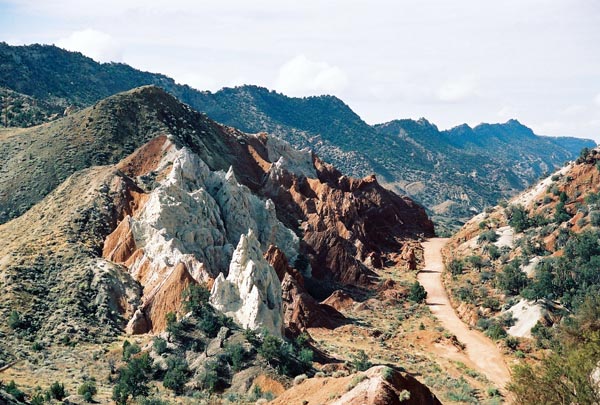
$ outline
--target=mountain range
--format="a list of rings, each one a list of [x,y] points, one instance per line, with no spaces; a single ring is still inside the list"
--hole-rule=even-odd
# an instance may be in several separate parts
[[[196,90],[186,85],[180,85],[167,76],[140,71],[121,63],[100,64],[80,54],[45,45],[15,46],[0,43],[0,92],[3,96],[3,123],[10,126],[27,126],[55,119],[67,112],[88,106],[117,92],[148,84],[159,86],[196,110],[205,112],[212,119],[250,133],[265,132],[279,136],[299,148],[310,147],[320,156],[346,174],[361,177],[375,173],[380,182],[393,190],[410,196],[427,207],[438,227],[438,232],[455,229],[473,214],[503,198],[508,198],[567,161],[575,159],[582,148],[595,146],[594,141],[575,138],[557,138],[539,136],[514,119],[502,124],[482,124],[472,128],[465,124],[442,132],[426,119],[412,120],[397,120],[377,125],[368,125],[342,101],[332,96],[293,98],[256,86],[243,86],[212,92]]]

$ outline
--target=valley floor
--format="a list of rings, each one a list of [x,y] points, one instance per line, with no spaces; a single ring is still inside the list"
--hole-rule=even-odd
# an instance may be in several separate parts
[[[460,342],[465,345],[465,353],[468,358],[465,362],[482,373],[492,382],[502,390],[510,380],[510,371],[500,350],[493,341],[480,332],[471,329],[460,320],[450,303],[448,296],[443,285],[441,276],[443,268],[443,263],[441,250],[448,240],[443,238],[432,238],[423,244],[424,252],[425,268],[419,272],[418,279],[427,291],[427,303],[431,311],[440,321],[444,327],[457,337]],[[456,356],[456,353],[449,353],[448,356]]]

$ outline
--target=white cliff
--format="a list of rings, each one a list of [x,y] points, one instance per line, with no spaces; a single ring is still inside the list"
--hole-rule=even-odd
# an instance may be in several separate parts
[[[260,245],[253,231],[249,231],[247,235],[242,235],[233,256],[229,269],[229,273],[226,279],[222,272],[216,279],[211,290],[210,302],[216,310],[220,311],[233,318],[235,322],[246,328],[260,331],[266,329],[270,334],[281,337],[283,330],[283,313],[281,284],[273,267],[264,259]]]

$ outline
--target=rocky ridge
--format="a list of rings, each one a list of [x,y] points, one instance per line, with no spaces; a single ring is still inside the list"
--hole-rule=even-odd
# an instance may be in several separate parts
[[[47,329],[59,332],[47,336],[74,339],[100,339],[118,334],[130,319],[129,332],[139,333],[164,329],[165,313],[179,309],[182,290],[190,283],[211,283],[221,273],[227,273],[239,239],[251,229],[260,245],[260,254],[253,254],[255,264],[272,244],[293,261],[309,280],[323,280],[333,290],[337,283],[368,287],[376,278],[365,262],[402,261],[398,253],[406,240],[433,233],[433,227],[422,208],[408,199],[399,197],[380,186],[374,177],[361,180],[348,178],[306,151],[294,151],[287,143],[263,135],[249,135],[215,124],[155,87],[146,87],[106,100],[91,108],[40,128],[34,128],[3,138],[3,148],[25,145],[30,154],[43,146],[44,154],[37,154],[39,161],[20,182],[26,186],[17,194],[3,193],[2,207],[14,207],[15,199],[34,206],[23,215],[0,226],[0,233],[8,236],[0,254],[0,274],[8,299],[0,310],[5,314],[16,307],[29,322],[29,334],[42,336]],[[112,150],[110,159],[121,158],[114,164],[77,171],[78,166],[93,163],[81,158],[115,137],[130,147]],[[282,309],[303,308],[298,302],[308,302],[310,294],[296,279],[284,282],[288,295]],[[30,186],[41,177],[51,189],[61,180],[44,176],[51,162],[71,177],[49,194]],[[315,317],[292,315],[299,320],[296,329],[301,330]],[[7,191],[21,171],[14,171],[1,185]],[[49,134],[80,127],[80,132],[67,131],[67,142]],[[120,117],[117,126],[104,125],[110,117]],[[36,294],[39,288],[55,291],[49,295]],[[91,143],[86,141],[93,132],[98,138]],[[305,293],[305,299],[296,302],[295,295]],[[25,277],[35,277],[36,283],[27,283]],[[79,149],[68,148],[70,143],[80,145]],[[137,147],[133,154],[127,151],[132,145]],[[87,189],[84,199],[76,195]],[[71,311],[72,306],[81,307],[82,311]],[[72,296],[67,307],[64,296]],[[281,320],[272,322],[278,330]],[[90,334],[90,321],[96,331]],[[310,306],[320,308],[313,300]]]

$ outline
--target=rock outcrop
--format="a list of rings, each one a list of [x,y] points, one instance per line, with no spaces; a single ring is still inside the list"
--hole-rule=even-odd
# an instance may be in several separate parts
[[[286,391],[270,403],[280,405],[295,403],[316,403],[334,405],[394,405],[398,404],[419,405],[441,405],[441,403],[429,389],[414,378],[409,375],[385,366],[375,366],[364,372],[345,377],[338,377],[310,378]]]
[[[186,148],[178,149],[166,136],[158,140],[153,140],[120,165],[130,173],[147,176],[153,174],[163,177],[155,188],[149,191],[141,204],[137,204],[132,217],[126,214],[113,233],[106,238],[103,250],[104,257],[125,266],[133,277],[140,282],[144,289],[143,302],[136,317],[132,319],[127,328],[129,332],[142,333],[152,330],[162,330],[165,325],[164,317],[168,311],[178,311],[181,301],[181,292],[191,282],[210,283],[220,272],[227,272],[235,246],[243,232],[251,229],[261,243],[261,251],[275,243],[291,255],[296,255],[299,239],[277,219],[274,204],[269,200],[263,201],[237,182],[232,168],[226,173],[213,171],[195,154]],[[161,160],[156,160],[155,154],[147,152],[155,149],[163,151]],[[138,156],[153,158],[150,163]]]
[[[391,369],[387,368],[387,374],[385,366],[378,366],[367,370],[364,374],[366,378],[352,389],[337,400],[331,403],[334,405],[357,405],[368,404],[373,405],[428,404],[441,404],[441,402],[424,386],[414,378]]]
[[[284,253],[280,251],[277,247],[271,246],[265,254],[265,259],[272,265],[276,272],[281,283],[283,305],[284,323],[287,335],[296,336],[305,331],[310,327],[322,327],[331,329],[341,325],[347,322],[344,316],[334,308],[328,305],[322,304],[313,298],[305,289],[303,276],[295,269],[290,266]]]
[[[31,317],[39,334],[61,327],[67,334],[69,320],[76,318],[82,338],[94,336],[83,325],[89,319],[94,328],[114,335],[132,319],[127,330],[138,333],[162,329],[165,311],[179,309],[181,291],[188,282],[205,282],[210,285],[221,272],[225,279],[241,235],[251,229],[260,246],[260,257],[273,244],[298,268],[290,273],[295,283],[287,283],[288,298],[299,329],[309,325],[315,302],[295,301],[314,285],[334,288],[337,283],[369,286],[377,275],[369,269],[391,261],[403,240],[431,234],[433,229],[422,207],[381,187],[373,176],[362,180],[347,178],[307,150],[297,151],[284,141],[263,134],[251,135],[217,124],[156,87],[147,86],[111,97],[40,128],[29,128],[0,141],[5,151],[14,149],[19,152],[10,160],[9,173],[30,156],[36,156],[35,163],[19,171],[19,183],[12,175],[4,181],[2,209],[10,216],[25,214],[0,226],[0,278],[9,304],[0,305],[0,315],[6,316],[15,306]],[[59,302],[67,302],[78,311],[49,311]],[[37,291],[50,291],[44,298]],[[312,281],[303,286],[303,276]]]
[[[266,329],[270,334],[281,337],[283,332],[283,312],[281,287],[277,274],[271,265],[264,259],[260,244],[253,231],[250,230],[247,235],[242,235],[232,258],[227,278],[222,273],[216,278],[212,288],[209,302],[217,310],[231,317],[243,327],[259,331]]]

